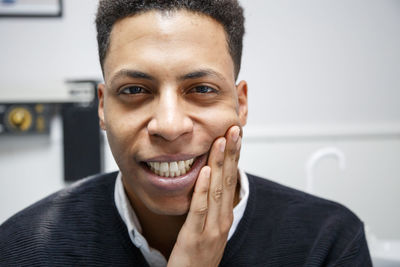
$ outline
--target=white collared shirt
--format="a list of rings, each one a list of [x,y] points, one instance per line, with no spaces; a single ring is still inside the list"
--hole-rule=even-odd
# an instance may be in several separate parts
[[[152,267],[164,267],[167,265],[167,261],[163,255],[157,250],[149,246],[147,241],[142,234],[142,229],[139,221],[132,207],[124,189],[121,172],[119,172],[116,180],[114,196],[116,206],[119,213],[127,228],[131,240],[134,245],[139,248],[147,262]],[[240,200],[233,210],[233,221],[228,236],[228,240],[233,236],[238,224],[243,216],[246,207],[249,194],[249,185],[247,176],[243,170],[239,169],[240,181],[240,191],[239,196]]]

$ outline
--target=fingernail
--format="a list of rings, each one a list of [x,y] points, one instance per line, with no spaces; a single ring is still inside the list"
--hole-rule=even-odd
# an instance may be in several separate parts
[[[225,150],[226,142],[225,138],[221,141],[220,142],[219,148],[221,152],[224,152]]]
[[[240,131],[239,127],[235,126],[235,130],[234,128],[232,135],[232,138],[234,142],[238,142],[237,141],[239,137]]]
[[[203,173],[205,177],[209,178],[211,173],[211,169],[207,166],[203,167]]]

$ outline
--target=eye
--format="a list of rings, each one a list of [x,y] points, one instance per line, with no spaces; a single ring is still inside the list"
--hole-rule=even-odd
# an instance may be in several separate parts
[[[120,91],[121,94],[144,94],[148,92],[147,90],[142,87],[138,86],[130,86],[125,88]]]
[[[215,89],[209,86],[201,85],[202,86],[197,86],[191,89],[190,92],[202,94],[213,93],[218,93],[218,90]]]

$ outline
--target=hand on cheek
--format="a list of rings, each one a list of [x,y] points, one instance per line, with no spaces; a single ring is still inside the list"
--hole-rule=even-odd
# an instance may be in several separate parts
[[[176,243],[168,261],[168,266],[218,266],[223,254],[226,244],[228,235],[233,219],[233,203],[237,181],[237,165],[239,158],[241,142],[240,129],[237,125],[229,128],[225,136],[216,139],[213,143],[208,161],[208,165],[203,167],[197,180],[187,218],[180,232]]]

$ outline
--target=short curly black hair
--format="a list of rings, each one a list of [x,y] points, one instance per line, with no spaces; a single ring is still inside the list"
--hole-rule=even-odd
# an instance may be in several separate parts
[[[99,57],[101,66],[104,72],[104,66],[103,66],[110,42],[110,36],[113,26],[117,21],[126,17],[142,13],[153,10],[157,10],[163,12],[180,10],[183,9],[192,12],[209,16],[219,22],[225,29],[230,54],[233,60],[236,79],[240,70],[244,30],[244,20],[243,9],[240,5],[237,0],[100,0],[95,21],[97,30],[97,38],[99,53]]]

